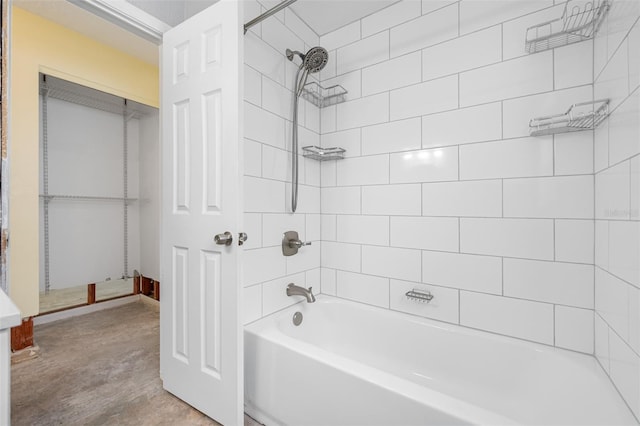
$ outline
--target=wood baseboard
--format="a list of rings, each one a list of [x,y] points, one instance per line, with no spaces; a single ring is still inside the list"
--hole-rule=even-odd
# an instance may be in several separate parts
[[[11,328],[11,347],[12,351],[18,351],[24,349],[28,347],[33,346],[33,317],[28,317],[30,318],[23,319],[21,325]]]
[[[87,304],[92,304],[96,303],[96,284],[94,283],[90,283],[92,284],[88,284],[87,300]]]

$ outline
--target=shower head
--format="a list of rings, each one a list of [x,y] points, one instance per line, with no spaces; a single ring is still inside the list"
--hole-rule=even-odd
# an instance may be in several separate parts
[[[289,60],[292,61],[294,56],[295,55],[299,56],[302,61],[300,68],[305,68],[307,72],[314,73],[319,71],[324,68],[328,60],[328,53],[325,48],[319,47],[312,47],[305,55],[298,51],[293,51],[289,49],[286,49],[286,55]]]
[[[307,68],[308,72],[313,73],[319,72],[321,70],[325,67],[328,61],[328,53],[325,48],[319,47],[312,47],[307,53],[304,57],[303,62],[304,67]]]

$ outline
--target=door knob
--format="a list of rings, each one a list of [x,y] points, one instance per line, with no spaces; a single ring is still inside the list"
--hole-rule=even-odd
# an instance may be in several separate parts
[[[243,244],[248,238],[247,234],[243,232],[240,232],[239,235],[239,239],[238,243],[241,247]]]
[[[214,238],[215,243],[219,245],[224,245],[228,246],[232,244],[233,239],[231,233],[227,231],[223,234],[217,234]]]

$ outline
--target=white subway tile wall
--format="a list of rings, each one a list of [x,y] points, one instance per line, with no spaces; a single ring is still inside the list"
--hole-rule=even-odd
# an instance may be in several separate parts
[[[611,99],[609,119],[596,132],[594,153],[595,177],[595,295],[595,355],[637,417],[640,416],[640,305],[640,228],[638,170],[640,147],[640,83],[638,76],[640,29],[640,2],[623,0],[613,1],[610,11],[594,41],[594,97]]]
[[[426,47],[455,38],[458,34],[458,3],[453,4],[417,18],[409,20],[390,29],[390,47],[391,57],[395,57],[407,53],[419,50]]]
[[[390,309],[596,355],[636,415],[640,417],[640,190],[640,22],[640,1],[616,0],[595,39],[534,54],[524,51],[526,27],[560,16],[564,2],[548,0],[505,1],[497,0],[403,1],[318,38],[298,19],[284,14],[279,21],[257,29],[246,37],[245,152],[245,201],[247,226],[260,236],[247,246],[244,277],[248,322],[297,301],[282,296],[287,281],[317,286],[324,293]],[[306,198],[301,214],[289,215],[290,172],[280,169],[290,163],[292,67],[281,52],[284,42],[290,47],[319,43],[329,50],[329,63],[319,75],[322,84],[342,84],[349,92],[344,103],[320,109],[302,102],[301,137],[321,146],[346,148],[346,159],[336,162],[302,162],[302,192]],[[529,119],[564,112],[571,104],[594,99],[611,98],[611,116],[597,130],[530,138]],[[311,236],[317,245],[298,260],[275,256],[280,231],[290,225]],[[403,295],[411,289],[430,291],[435,297],[430,304],[414,304]],[[250,268],[265,268],[258,274]]]
[[[291,11],[286,10],[276,17],[266,20],[255,30],[248,32],[245,37],[244,172],[244,230],[249,237],[243,248],[244,322],[248,323],[302,300],[302,297],[288,297],[285,293],[286,285],[291,282],[304,287],[313,286],[315,293],[321,292],[320,274],[321,238],[320,193],[321,169],[317,161],[300,158],[299,208],[297,213],[291,214],[291,178],[292,90],[296,67],[285,58],[285,48],[303,51],[319,44],[319,37]],[[299,146],[320,145],[320,109],[301,99],[299,118]],[[312,245],[301,249],[298,255],[284,258],[281,247],[283,233],[290,230],[298,231],[302,240],[312,241]],[[249,0],[242,2],[255,13],[267,9],[257,1]],[[326,291],[330,293],[331,280],[327,279]]]
[[[497,102],[478,106],[459,109],[447,112],[428,115],[422,117],[422,146],[425,148],[450,145],[457,145],[465,143],[488,141],[500,139],[502,135],[502,102]]]
[[[359,301],[359,302],[387,308],[389,307],[389,279],[381,277],[343,271],[337,271],[337,296],[348,299]]]
[[[611,177],[614,182],[627,177],[626,190],[598,204],[598,195],[610,182],[594,176],[594,131],[530,138],[529,122],[533,117],[564,112],[571,104],[593,99],[594,40],[528,55],[523,44],[527,27],[558,17],[564,6],[549,0],[507,2],[490,0],[422,1],[421,11],[414,1],[405,0],[320,38],[336,68],[320,74],[322,84],[340,83],[351,92],[345,103],[320,110],[321,146],[347,148],[345,160],[321,164],[321,261],[325,292],[365,303],[584,352],[594,354],[594,283],[595,205],[602,210],[620,209],[617,202],[625,193],[629,210],[630,162],[624,175]],[[616,158],[640,148],[633,138],[637,123],[625,120],[627,146],[620,148],[605,147],[607,168],[610,150]],[[431,291],[436,296],[430,304],[415,304],[403,295],[413,288]],[[634,278],[632,257],[636,250],[612,265],[621,275]],[[638,176],[635,187],[640,189],[640,161],[635,164]],[[623,74],[611,72],[615,86]],[[629,102],[629,120],[635,115]]]
[[[577,350],[587,353],[593,353],[594,349],[594,311],[591,309],[580,309],[559,305],[555,305],[555,342],[556,346]]]

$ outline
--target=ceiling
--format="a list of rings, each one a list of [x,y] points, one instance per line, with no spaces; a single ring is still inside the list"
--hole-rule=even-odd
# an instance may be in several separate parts
[[[400,0],[299,0],[290,6],[293,12],[306,23],[317,34],[321,36],[333,31],[382,9]],[[271,3],[277,3],[277,1]]]
[[[300,18],[318,35],[323,35],[371,14],[399,1],[400,0],[298,0],[289,7]],[[130,3],[168,24],[174,26],[218,1],[219,0],[125,0]],[[277,5],[282,0],[257,0],[267,9]],[[255,16],[245,16],[245,21],[249,21]]]
[[[15,5],[103,43],[137,57],[146,62],[157,65],[159,57],[158,47],[153,41],[147,40],[134,34],[115,23],[102,18],[75,4],[83,5],[86,0],[13,0]],[[310,26],[313,31],[320,36],[335,30],[395,3],[400,0],[299,0],[290,6],[291,10]],[[176,25],[219,0],[108,0],[111,4],[135,9],[156,22],[161,20],[160,27],[168,28]],[[266,10],[278,4],[281,0],[259,0]],[[255,17],[245,17],[247,21]]]
[[[173,27],[218,1],[219,0],[125,0],[133,5]]]

